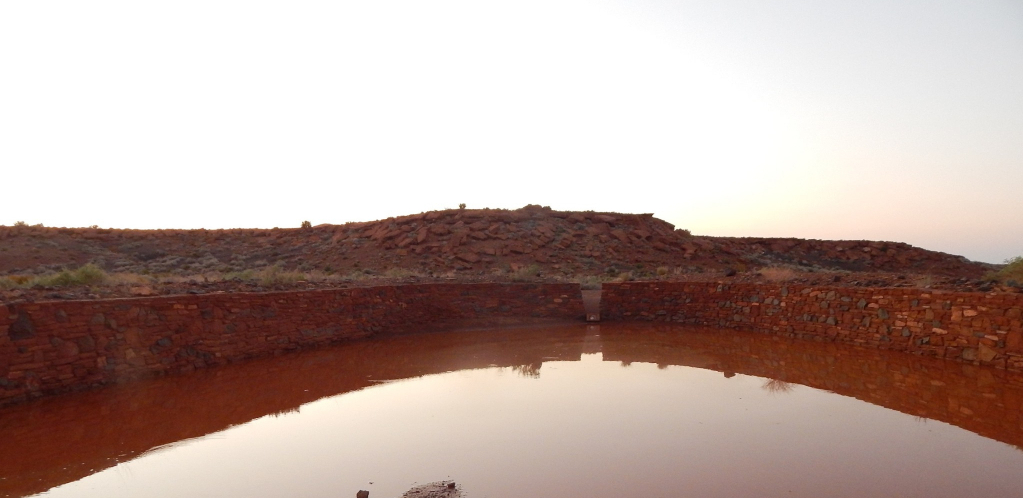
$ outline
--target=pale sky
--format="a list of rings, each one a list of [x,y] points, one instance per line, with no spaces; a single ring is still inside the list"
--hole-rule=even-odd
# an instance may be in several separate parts
[[[521,0],[514,2],[456,1],[9,1],[0,2],[0,224],[161,228],[296,227],[305,219],[315,224],[370,220],[456,206],[510,208],[536,203],[560,209],[650,213],[697,234],[710,235],[892,240],[996,263],[1023,252],[1023,3],[1015,0],[923,1],[829,1]]]

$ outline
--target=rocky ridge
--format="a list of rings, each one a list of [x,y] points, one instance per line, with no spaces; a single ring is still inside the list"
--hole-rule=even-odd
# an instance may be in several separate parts
[[[649,214],[634,214],[556,211],[533,204],[517,210],[463,209],[436,211],[374,221],[294,229],[138,230],[83,228],[0,227],[0,276],[36,275],[93,262],[110,273],[183,276],[238,272],[275,266],[285,270],[349,277],[402,277],[483,280],[524,277],[551,280],[578,279],[582,277],[696,279],[728,277],[754,279],[762,268],[782,267],[805,279],[823,278],[827,282],[871,281],[880,286],[921,280],[921,276],[952,286],[975,285],[993,266],[897,242],[812,240],[785,238],[739,238],[695,236]]]
[[[382,272],[393,267],[436,272],[504,269],[534,263],[554,274],[604,274],[610,269],[641,272],[665,265],[678,273],[757,266],[789,265],[811,269],[855,271],[906,272],[972,278],[980,277],[991,266],[958,256],[922,249],[900,242],[811,240],[787,238],[736,238],[695,236],[649,214],[632,214],[554,211],[536,205],[516,210],[457,210],[437,211],[370,222],[322,225],[306,229],[142,230],[23,227],[0,227],[0,275],[39,273],[92,262],[111,272],[190,274],[206,271],[237,271],[278,264],[288,269],[345,273],[367,269]]]

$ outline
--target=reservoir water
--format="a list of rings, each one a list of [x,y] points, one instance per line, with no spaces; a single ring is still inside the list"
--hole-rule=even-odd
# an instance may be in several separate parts
[[[397,497],[415,484],[453,478],[472,497],[668,497],[1023,496],[1023,375],[898,353],[696,327],[606,323],[459,331],[367,341],[35,401],[0,410],[0,496],[95,497],[348,497],[365,488],[374,498]]]

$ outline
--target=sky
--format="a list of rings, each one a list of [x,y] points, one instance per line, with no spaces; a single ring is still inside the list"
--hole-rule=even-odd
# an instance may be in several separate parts
[[[297,227],[305,219],[314,224],[372,220],[444,208],[516,208],[535,203],[556,209],[649,213],[696,234],[898,241],[994,263],[1023,253],[1023,5],[1016,0],[700,1],[656,0],[382,1],[12,1],[0,2],[0,224],[157,228]]]

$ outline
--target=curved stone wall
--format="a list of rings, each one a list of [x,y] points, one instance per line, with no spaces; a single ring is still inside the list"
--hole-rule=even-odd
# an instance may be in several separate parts
[[[60,301],[11,304],[0,315],[0,406],[34,397],[171,372],[186,372],[198,368],[299,349],[384,334],[390,335],[470,324],[490,325],[526,319],[582,320],[584,315],[579,284],[425,284],[287,292],[191,295],[87,301]]]
[[[743,329],[809,339],[851,343],[985,365],[1023,372],[1023,294],[950,292],[905,288],[819,287],[784,285],[654,282],[604,284],[601,306],[602,319],[660,321]]]
[[[90,301],[60,301],[12,304],[0,311],[0,406],[35,397],[170,372],[185,372],[203,367],[372,336],[401,334],[470,324],[491,325],[528,319],[584,320],[579,284],[489,284],[431,284],[285,292],[193,295]],[[824,341],[846,342],[1023,371],[1023,295],[943,292],[916,289],[826,288],[786,285],[646,282],[604,284],[600,315],[605,320],[647,320],[735,328]]]

